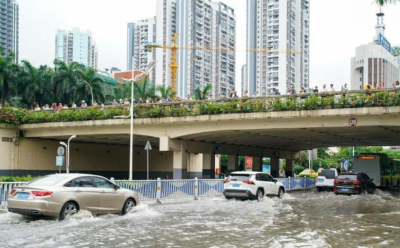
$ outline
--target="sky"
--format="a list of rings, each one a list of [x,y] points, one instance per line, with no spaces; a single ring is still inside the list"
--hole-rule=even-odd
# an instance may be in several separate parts
[[[98,47],[99,55],[99,69],[116,67],[126,70],[127,23],[156,16],[156,0],[18,0],[20,7],[20,60],[30,60],[36,66],[44,64],[52,66],[55,56],[55,36],[57,28],[69,30],[76,27],[85,30],[91,30]],[[376,14],[378,8],[373,0],[310,0],[310,85],[313,86],[333,83],[338,88],[345,83],[350,83],[350,60],[355,54],[356,47],[371,42],[375,34]],[[221,1],[234,8],[237,16],[237,36],[236,45],[239,50],[246,48],[246,0],[223,0]],[[400,22],[400,4],[382,8],[386,15],[386,36],[393,46],[400,44],[400,33],[397,26]],[[246,61],[246,52],[238,52],[237,57],[236,84],[238,89],[240,88],[241,68]]]

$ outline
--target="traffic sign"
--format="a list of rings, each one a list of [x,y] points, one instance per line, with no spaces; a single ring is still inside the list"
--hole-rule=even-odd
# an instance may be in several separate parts
[[[59,156],[64,156],[65,152],[65,148],[63,147],[59,147],[57,150],[58,157]]]
[[[358,122],[356,118],[351,118],[349,121],[349,125],[353,127],[356,127],[358,124]]]
[[[62,156],[57,156],[56,159],[56,166],[58,167],[62,167],[64,163],[64,157]]]
[[[147,141],[145,148],[145,150],[152,150],[152,147],[149,141]]]

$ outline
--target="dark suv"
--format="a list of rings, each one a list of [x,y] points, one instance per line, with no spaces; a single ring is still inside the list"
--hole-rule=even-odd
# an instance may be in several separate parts
[[[360,172],[359,173],[355,172],[356,173],[342,173],[335,179],[334,184],[334,189],[335,194],[363,194],[366,192],[373,194],[376,188],[376,187],[372,179],[370,179],[368,175],[364,173]]]

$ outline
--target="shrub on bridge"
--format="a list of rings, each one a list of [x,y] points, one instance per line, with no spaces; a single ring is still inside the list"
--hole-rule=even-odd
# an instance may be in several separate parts
[[[24,110],[25,109],[20,109],[8,106],[7,106],[3,108],[0,108],[0,123],[4,124],[9,125],[17,126],[21,124],[21,122],[22,118],[28,114],[28,111]]]

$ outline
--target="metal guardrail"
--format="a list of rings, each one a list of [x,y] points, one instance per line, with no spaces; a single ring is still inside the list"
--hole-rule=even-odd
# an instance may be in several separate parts
[[[175,180],[163,180],[160,179],[156,180],[151,180],[147,181],[139,180],[134,181],[122,180],[116,180],[113,182],[122,188],[132,190],[138,193],[141,201],[150,201],[155,200],[159,201],[167,199],[175,199],[192,198],[197,199],[201,197],[208,197],[223,196],[224,186],[223,180],[219,179],[197,179]],[[303,190],[315,188],[315,184],[316,180],[312,178],[277,178],[277,180],[283,184],[288,192],[290,191]],[[5,209],[7,205],[7,198],[12,189],[17,186],[26,184],[29,182],[0,182],[0,209]]]
[[[7,199],[9,194],[12,190],[15,187],[21,185],[27,184],[29,182],[0,182],[0,209],[5,209],[5,208],[7,204]]]

